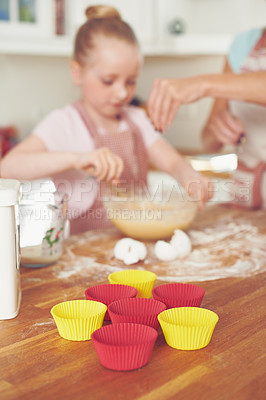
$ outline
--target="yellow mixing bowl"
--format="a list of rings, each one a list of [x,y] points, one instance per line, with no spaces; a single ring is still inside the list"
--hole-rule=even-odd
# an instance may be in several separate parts
[[[122,232],[127,236],[137,239],[155,240],[169,237],[173,235],[175,229],[186,229],[194,219],[197,213],[198,205],[198,201],[191,199],[181,191],[173,190],[159,190],[155,193],[143,189],[139,190],[139,188],[135,190],[122,188],[124,190],[109,192],[104,196],[103,201],[107,214],[108,219]]]

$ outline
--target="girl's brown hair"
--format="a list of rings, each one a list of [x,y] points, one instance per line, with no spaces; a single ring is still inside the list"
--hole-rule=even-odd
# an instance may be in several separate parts
[[[96,36],[99,35],[121,39],[131,44],[138,46],[137,40],[133,30],[125,21],[123,21],[118,11],[111,6],[99,5],[97,6],[91,6],[86,9],[85,13],[87,20],[79,29],[76,35],[75,41],[73,58],[81,65],[85,65],[85,60],[88,56],[89,52],[93,50],[96,44]]]

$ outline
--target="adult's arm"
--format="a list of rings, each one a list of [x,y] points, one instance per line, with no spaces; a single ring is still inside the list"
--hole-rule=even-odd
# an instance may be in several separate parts
[[[179,108],[183,104],[187,104],[192,103],[206,97],[212,97],[227,100],[233,99],[245,101],[263,105],[266,105],[266,70],[260,72],[256,72],[240,74],[229,73],[200,75],[186,78],[168,79],[157,79],[154,81],[148,101],[148,109],[149,115],[156,129],[164,132],[168,126],[172,123]]]
[[[233,145],[236,144],[244,133],[244,127],[242,123],[238,118],[231,114],[229,107],[229,103],[227,99],[217,98],[213,101],[213,105],[207,120],[203,129],[201,133],[202,141],[204,148],[207,152],[217,152],[221,150],[225,144]],[[226,61],[223,72],[224,74],[228,73],[232,73],[232,71],[227,60]]]

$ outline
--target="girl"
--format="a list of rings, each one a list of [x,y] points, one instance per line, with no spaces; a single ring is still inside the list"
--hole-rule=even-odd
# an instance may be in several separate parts
[[[116,9],[108,6],[93,6],[86,9],[87,20],[80,28],[76,36],[71,72],[74,83],[80,88],[81,98],[74,103],[51,113],[34,129],[32,134],[9,153],[2,162],[1,173],[4,178],[32,179],[48,176],[52,176],[57,188],[63,188],[68,192],[71,223],[71,233],[109,226],[110,222],[106,217],[101,200],[100,182],[118,179],[127,183],[145,184],[147,177],[147,165],[148,159],[158,168],[172,175],[184,186],[190,195],[201,194],[202,204],[211,196],[211,183],[195,171],[191,167],[155,130],[143,110],[129,105],[134,95],[141,64],[141,55],[135,35],[130,26],[122,20]],[[96,179],[89,179],[92,175]]]

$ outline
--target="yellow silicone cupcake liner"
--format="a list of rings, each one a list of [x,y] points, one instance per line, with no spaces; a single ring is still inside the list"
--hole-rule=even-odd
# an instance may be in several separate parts
[[[150,298],[151,296],[154,283],[157,277],[153,272],[140,270],[135,270],[127,270],[119,271],[112,273],[108,276],[108,279],[111,284],[122,284],[131,286],[136,288],[138,291],[137,297],[141,297]]]
[[[202,348],[208,345],[211,339],[215,327],[219,319],[218,315],[212,311],[203,308],[193,307],[182,307],[178,308],[173,308],[164,311],[157,316],[162,329],[166,341],[168,345],[174,348],[184,350],[194,350]]]
[[[107,307],[105,304],[99,302],[87,300],[73,300],[60,303],[56,305],[51,309],[51,313],[55,321],[60,336],[67,340],[78,341],[91,340],[91,334],[102,326]]]

